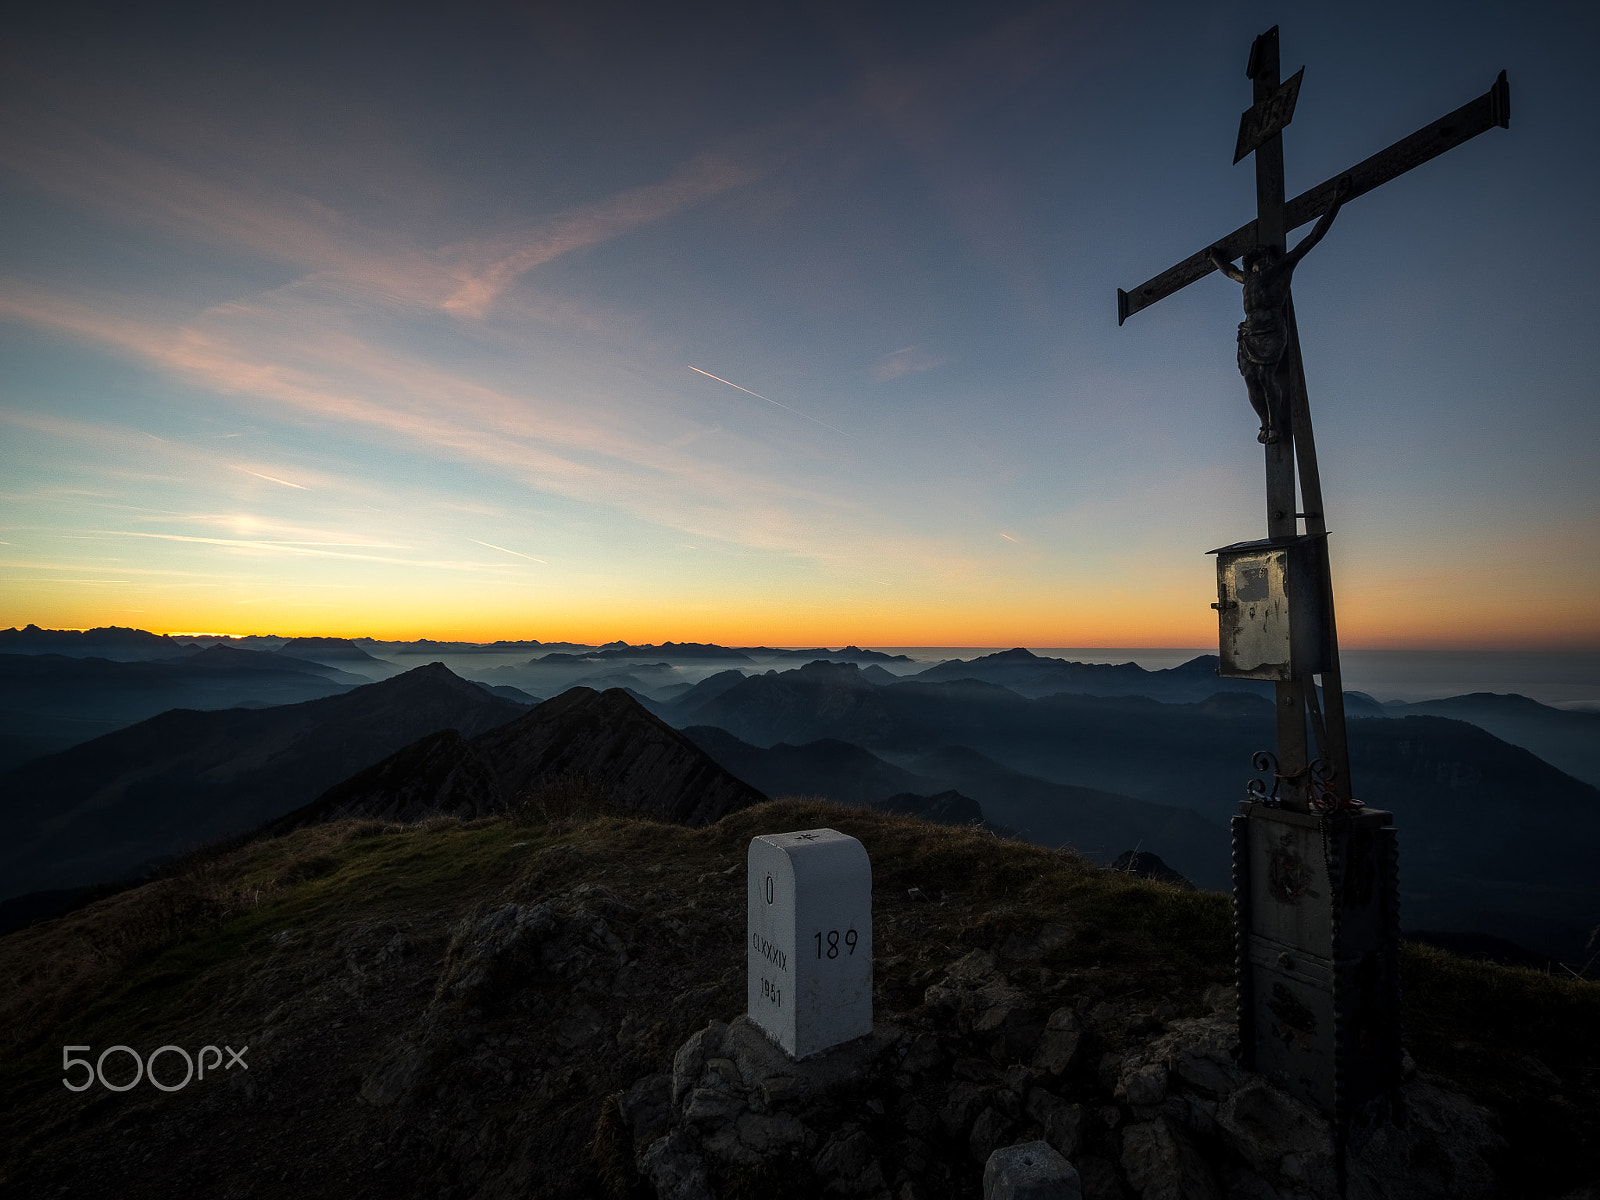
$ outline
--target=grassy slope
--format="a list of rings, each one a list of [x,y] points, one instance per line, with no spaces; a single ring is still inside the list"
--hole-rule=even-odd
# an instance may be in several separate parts
[[[198,1187],[228,1195],[314,1195],[555,1194],[594,1186],[593,1139],[605,1098],[640,1076],[669,1067],[671,1052],[693,1029],[743,1010],[743,859],[753,834],[828,825],[860,837],[874,861],[875,999],[878,1018],[915,1025],[923,989],[964,952],[1030,944],[1042,929],[1066,927],[1025,982],[1050,1004],[1088,994],[1146,1014],[1198,1014],[1206,986],[1232,979],[1231,915],[1225,895],[1183,891],[1097,870],[1073,855],[903,818],[809,802],[783,801],[738,813],[702,831],[606,816],[530,824],[507,820],[402,827],[344,821],[257,844],[0,941],[0,1183],[51,1194],[65,1185],[111,1188],[133,1198]],[[1526,1195],[1550,1195],[1600,1176],[1600,986],[1468,961],[1410,945],[1403,956],[1408,1038],[1417,1062],[1497,1110],[1511,1146],[1504,1176],[1527,1184]],[[571,987],[538,980],[472,1010],[429,1007],[452,925],[481,903],[534,902],[586,883],[606,890],[609,919],[649,986],[629,996],[575,995]],[[119,1043],[147,1052],[159,1045],[250,1044],[250,1075],[234,1071],[165,1095],[144,1084],[125,1094],[62,1088],[61,1046]],[[443,1047],[423,1095],[394,1109],[357,1103],[361,1081],[403,1035],[426,1029]],[[914,904],[911,886],[945,901]]]

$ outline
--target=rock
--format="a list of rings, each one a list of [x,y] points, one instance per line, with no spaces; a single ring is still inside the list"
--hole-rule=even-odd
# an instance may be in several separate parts
[[[583,885],[534,905],[512,903],[490,908],[482,905],[460,923],[453,933],[432,1003],[455,1002],[483,1006],[503,999],[526,979],[539,976],[567,981],[580,990],[606,991],[617,970],[627,961],[626,949],[600,913],[605,908],[626,909],[614,896],[592,885]]]
[[[973,996],[975,1014],[971,1027],[972,1034],[990,1043],[991,1055],[997,1062],[1006,1063],[1015,1061],[1030,1052],[1042,1033],[1028,997],[1019,989],[1000,980],[977,989]]]
[[[1065,924],[1051,923],[1044,925],[1030,937],[1011,934],[1000,947],[1001,954],[1009,960],[1036,960],[1046,953],[1070,942],[1075,934],[1073,928]]]
[[[1032,1088],[1027,1094],[1026,1112],[1033,1120],[1037,1121],[1044,1131],[1044,1140],[1063,1155],[1072,1158],[1080,1149],[1083,1112],[1082,1104],[1069,1104],[1056,1095],[1042,1088]]]
[[[731,1124],[747,1107],[745,1099],[722,1086],[693,1086],[687,1093],[681,1106],[680,1117],[685,1124],[700,1127],[720,1127]]]
[[[909,1133],[916,1135],[925,1135],[933,1129],[936,1121],[934,1114],[921,1102],[911,1099],[902,1109],[899,1115],[900,1126]]]
[[[876,1147],[868,1135],[860,1131],[839,1134],[829,1141],[813,1162],[813,1169],[829,1190],[848,1195],[874,1193],[885,1186],[882,1170],[876,1158]]]
[[[1269,1183],[1287,1182],[1329,1196],[1337,1192],[1331,1127],[1321,1116],[1258,1077],[1252,1078],[1218,1105],[1215,1124],[1223,1140]]]
[[[726,1122],[705,1132],[701,1147],[710,1158],[740,1166],[754,1166],[770,1157],[802,1149],[814,1140],[814,1136],[794,1114],[786,1112],[763,1114],[741,1110]]]
[[[1237,1004],[1237,989],[1233,985],[1217,983],[1208,985],[1203,995],[1203,1003],[1215,1013],[1221,1014],[1236,1010]]]
[[[835,1093],[852,1089],[869,1077],[886,1075],[895,1061],[890,1052],[903,1040],[899,1030],[882,1026],[869,1035],[796,1063],[745,1015],[727,1024],[713,1021],[686,1040],[674,1056],[672,1073],[653,1076],[625,1092],[620,1105],[629,1126],[647,1130],[665,1107],[667,1127],[636,1162],[637,1170],[662,1186],[692,1188],[697,1180],[719,1179],[724,1169],[747,1170],[779,1158],[817,1150],[819,1137],[803,1118],[818,1105],[837,1133],[816,1158],[814,1167],[831,1194],[881,1194],[887,1186],[871,1138],[851,1139],[856,1127],[835,1125],[827,1115]],[[860,1101],[867,1112],[883,1113],[869,1097]],[[644,1144],[641,1134],[635,1133],[635,1148]]]
[[[956,1138],[965,1137],[969,1132],[976,1117],[986,1106],[986,1090],[975,1083],[956,1082],[948,1090],[945,1104],[940,1109],[939,1120],[947,1134]]]
[[[1082,1034],[1076,1030],[1052,1029],[1047,1027],[1038,1039],[1031,1061],[1033,1068],[1041,1073],[1057,1077],[1067,1074],[1076,1064],[1080,1056],[1082,1044]]]
[[[1020,1097],[1025,1095],[1039,1080],[1039,1074],[1032,1068],[1018,1064],[1014,1064],[1006,1069],[1003,1076],[1006,1088],[1015,1093]]]
[[[1501,1192],[1486,1156],[1496,1155],[1506,1145],[1494,1128],[1492,1114],[1464,1096],[1437,1086],[1435,1082],[1420,1076],[1402,1085],[1401,1102],[1406,1118],[1404,1126],[1379,1125],[1353,1146],[1347,1161],[1349,1200],[1484,1200]]]
[[[1081,1200],[1082,1194],[1078,1173],[1069,1161],[1045,1142],[1035,1141],[996,1149],[987,1158],[983,1178],[984,1200]]]
[[[769,1114],[748,1113],[740,1117],[737,1128],[738,1140],[760,1158],[803,1147],[815,1136],[794,1114],[785,1111]]]
[[[737,1068],[744,1088],[761,1091],[768,1104],[809,1102],[867,1074],[901,1040],[902,1034],[895,1026],[878,1025],[870,1035],[840,1045],[800,1061],[793,1060],[745,1015],[726,1025],[720,1052],[706,1057],[727,1056]]]
[[[672,1115],[672,1075],[664,1072],[644,1077],[637,1081],[618,1098],[619,1111],[636,1147],[647,1147],[668,1131]]]
[[[429,1063],[429,1054],[423,1046],[409,1042],[400,1042],[392,1047],[389,1054],[363,1078],[359,1092],[361,1100],[378,1107],[386,1107],[395,1103],[416,1089],[426,1076]]]
[[[941,984],[934,984],[925,989],[923,997],[923,1004],[936,1019],[953,1020],[957,1018],[964,1006],[970,1008],[970,991]]]
[[[728,1028],[723,1022],[712,1021],[708,1026],[692,1035],[678,1050],[674,1057],[672,1076],[672,1105],[675,1111],[680,1108],[685,1096],[698,1079],[703,1070],[709,1045],[712,1054],[719,1054]]]
[[[1186,1085],[1215,1096],[1223,1096],[1237,1089],[1245,1079],[1244,1073],[1231,1062],[1183,1051],[1177,1056],[1174,1065],[1175,1072]]]
[[[1117,1099],[1134,1107],[1152,1107],[1160,1104],[1165,1098],[1167,1090],[1167,1068],[1164,1062],[1144,1062],[1141,1056],[1131,1056],[1120,1073],[1114,1093]]]
[[[994,976],[997,970],[996,957],[990,951],[975,950],[962,957],[947,970],[947,983],[975,987],[980,986]]]
[[[1122,1165],[1129,1181],[1145,1200],[1221,1200],[1221,1193],[1209,1168],[1193,1144],[1163,1116],[1129,1125],[1122,1132]]]
[[[1179,1125],[1196,1134],[1208,1138],[1214,1134],[1217,1102],[1208,1098],[1187,1093],[1169,1093],[1162,1105],[1162,1113]]]
[[[943,1063],[945,1055],[937,1037],[932,1034],[925,1033],[917,1036],[911,1043],[900,1065],[900,1070],[913,1075],[933,1069]]]
[[[1008,1141],[1014,1127],[1012,1119],[998,1107],[988,1106],[983,1109],[974,1121],[968,1141],[969,1149],[974,1160],[980,1162],[987,1162],[993,1152]]]
[[[1222,1180],[1227,1200],[1284,1200],[1275,1189],[1246,1167],[1233,1163],[1224,1167]]]
[[[1126,1194],[1113,1163],[1106,1159],[1098,1157],[1082,1157],[1076,1161],[1083,1193],[1084,1200],[1125,1200]]]
[[[1081,1023],[1074,1007],[1070,1006],[1063,1006],[1052,1011],[1047,1019],[1046,1028],[1053,1031],[1077,1031],[1081,1029]]]
[[[588,1004],[579,1004],[562,1017],[552,1028],[553,1039],[562,1048],[570,1050],[589,1043],[604,1031],[605,1023],[600,1013]]]
[[[660,1138],[648,1147],[638,1163],[640,1172],[653,1185],[657,1200],[712,1200],[705,1161],[682,1134],[671,1134]]]

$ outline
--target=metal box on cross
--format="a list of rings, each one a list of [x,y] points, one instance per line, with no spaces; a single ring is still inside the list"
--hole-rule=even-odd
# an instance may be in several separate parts
[[[1233,544],[1208,552],[1216,556],[1219,624],[1220,677],[1286,681],[1326,671],[1329,665],[1327,595],[1321,569],[1323,534],[1272,538]]]
[[[871,865],[865,849],[857,839],[827,828],[755,837],[747,852],[747,1015],[793,1058],[803,1058],[872,1032],[872,950]]]

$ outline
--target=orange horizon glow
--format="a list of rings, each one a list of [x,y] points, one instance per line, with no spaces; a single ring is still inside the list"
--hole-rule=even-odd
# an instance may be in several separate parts
[[[81,632],[96,628],[123,627],[176,638],[330,637],[391,642],[435,641],[474,644],[524,641],[544,643],[658,645],[670,642],[790,649],[855,645],[864,648],[1108,648],[1136,650],[1214,649],[1216,642],[1215,628],[1201,623],[1162,627],[1158,634],[1110,624],[1094,625],[1008,627],[1000,621],[962,623],[955,619],[918,621],[898,627],[868,622],[850,629],[837,620],[779,624],[766,618],[705,622],[686,617],[681,621],[659,618],[603,624],[578,621],[447,625],[433,622],[284,620],[228,629],[221,623],[141,621],[131,613],[89,622],[57,622],[36,617],[10,620],[9,626]],[[1429,634],[1419,630],[1383,632],[1358,627],[1339,638],[1342,650],[1470,652],[1600,652],[1600,637],[1588,630],[1544,631],[1544,636],[1516,638],[1484,632],[1475,636],[1437,626]]]

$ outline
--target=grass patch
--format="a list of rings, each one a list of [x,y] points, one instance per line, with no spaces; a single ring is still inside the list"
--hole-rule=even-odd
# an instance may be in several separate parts
[[[441,819],[410,826],[345,820],[197,857],[160,880],[110,896],[74,913],[0,938],[1,1083],[8,1112],[30,1111],[22,1097],[43,1095],[81,1126],[92,1114],[59,1086],[61,1045],[217,1043],[230,1028],[262,1030],[267,995],[297,1008],[324,973],[342,969],[358,925],[370,953],[372,922],[410,925],[432,957],[413,956],[408,971],[431,988],[447,927],[478,903],[534,903],[590,882],[615,893],[658,955],[660,1011],[628,1013],[639,1034],[623,1071],[613,1048],[577,1064],[571,1100],[503,1099],[540,1129],[589,1103],[583,1081],[606,1074],[604,1096],[665,1064],[684,1036],[712,1016],[722,1020],[743,1008],[744,857],[754,835],[827,826],[861,839],[873,867],[874,977],[883,1021],[907,1019],[955,960],[973,950],[992,951],[1048,1007],[1086,997],[1135,1014],[1199,1011],[1206,986],[1233,978],[1233,926],[1230,899],[1100,869],[1074,853],[999,839],[988,832],[801,799],[772,801],[699,830],[619,815],[580,781],[569,781],[511,815],[477,822]],[[1512,1147],[1500,1169],[1529,1195],[1558,1195],[1600,1176],[1600,985],[1469,960],[1408,943],[1401,959],[1407,1042],[1418,1064],[1496,1111]],[[615,1118],[587,1107],[581,1132],[614,1195],[627,1182]],[[362,1066],[328,1051],[326,1071],[348,1095]],[[29,1136],[39,1146],[66,1135],[47,1130]],[[342,1119],[381,1122],[378,1109]]]
[[[1402,948],[1402,983],[1406,1042],[1420,1068],[1440,1075],[1500,1115],[1503,1135],[1512,1143],[1512,1174],[1527,1195],[1557,1195],[1600,1178],[1600,984],[1521,968],[1470,960],[1427,946],[1405,942]]]

